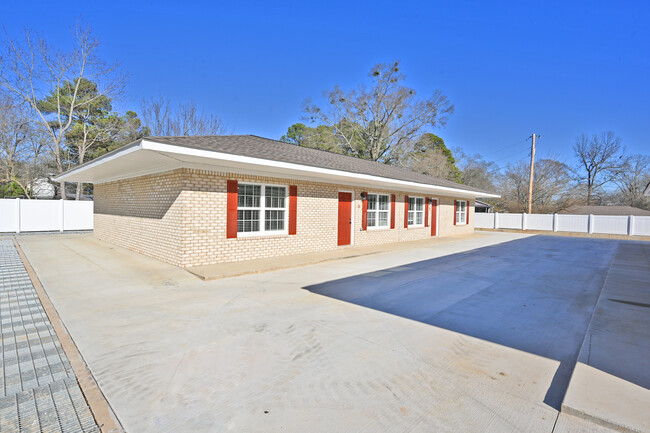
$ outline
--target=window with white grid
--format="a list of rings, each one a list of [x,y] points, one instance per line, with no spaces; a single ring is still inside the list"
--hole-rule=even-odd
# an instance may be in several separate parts
[[[367,228],[387,228],[389,219],[389,196],[380,194],[368,194],[367,213]]]
[[[456,224],[459,225],[463,224],[467,224],[467,201],[462,200],[458,200],[460,201],[457,201],[456,212]]]
[[[424,197],[409,197],[408,220],[408,226],[413,227],[424,226]]]
[[[237,225],[239,234],[279,234],[286,233],[287,201],[287,188],[283,186],[248,184],[240,183],[238,187],[238,213]]]

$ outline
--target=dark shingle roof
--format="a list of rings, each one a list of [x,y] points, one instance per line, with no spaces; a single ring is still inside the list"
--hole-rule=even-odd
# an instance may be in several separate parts
[[[479,193],[495,194],[451,181],[413,172],[409,170],[389,165],[311,148],[303,147],[279,141],[251,135],[231,135],[227,136],[164,136],[146,137],[144,140],[196,149],[220,152],[230,154],[323,168],[376,176],[398,180],[452,188],[462,189]]]
[[[558,213],[564,214],[585,215],[620,215],[627,216],[631,215],[636,216],[650,216],[650,211],[630,206],[572,206]]]

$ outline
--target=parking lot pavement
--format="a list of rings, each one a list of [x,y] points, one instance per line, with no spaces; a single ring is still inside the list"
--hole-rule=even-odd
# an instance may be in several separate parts
[[[623,426],[634,431],[650,431],[650,416],[647,411],[650,406],[650,318],[650,242],[626,242],[619,246],[609,268],[600,297],[579,355],[578,362],[570,383],[567,395],[563,402],[563,410],[572,413],[592,415],[596,414],[598,419],[609,425]]]
[[[617,249],[617,242],[597,240],[535,236],[513,242],[504,243],[441,258],[436,258],[380,271],[328,282],[306,288],[313,292],[411,319],[559,361],[560,365],[543,401],[555,409],[560,407],[608,268],[608,264]]]
[[[87,237],[21,237],[21,245],[107,398],[127,432],[195,431],[386,432],[420,431],[551,432],[558,422],[566,433],[605,432],[588,421],[560,417],[548,399],[563,362],[560,355],[577,356],[579,348],[554,350],[547,332],[532,329],[543,322],[527,318],[520,308],[536,308],[536,302],[557,306],[552,300],[538,299],[520,306],[513,281],[526,277],[516,243],[530,241],[526,235],[490,233],[480,237],[426,247],[203,283],[180,269]],[[502,308],[513,313],[490,316],[482,322],[486,329],[460,327],[462,315],[443,314],[488,288],[472,283],[494,267],[508,275],[504,286],[515,299]],[[374,288],[383,288],[398,269],[416,276],[403,289],[420,300],[409,303],[418,316],[382,311],[381,305],[392,305],[378,297],[371,309],[343,296],[345,290],[323,296],[305,289],[339,284],[349,278],[363,278],[349,288],[369,294]],[[436,277],[451,291],[463,292],[465,296],[454,301],[454,295],[440,290],[436,298],[418,297],[417,286],[427,279],[427,271],[412,264],[434,259],[444,271]],[[594,260],[587,251],[577,251],[560,270],[565,273],[591,259],[593,271],[605,269],[613,249],[593,244],[588,248],[599,253]],[[579,300],[562,308],[580,313],[567,327],[584,326],[583,309],[593,309],[593,295],[574,289],[583,280],[567,278],[567,287]],[[521,336],[497,338],[498,317],[517,332],[518,316],[523,329],[531,329],[537,344],[526,342]],[[568,245],[549,241],[539,253],[543,262],[554,262]],[[499,248],[485,257],[464,257],[466,268],[454,270],[455,259],[493,247]],[[559,343],[570,347],[573,333],[558,332]],[[457,312],[482,314],[486,312],[469,303]],[[541,285],[519,289],[532,296],[545,288]],[[504,265],[511,260],[523,267],[514,273]],[[557,321],[562,312],[549,311],[549,322]],[[421,304],[427,302],[432,310],[424,311]],[[447,274],[462,273],[456,280]]]
[[[0,379],[0,432],[100,432],[82,394],[70,365],[11,239],[0,239],[0,292],[1,346],[0,361],[2,368]]]
[[[327,282],[306,288],[312,292],[393,314],[559,361],[559,365],[543,401],[554,409],[567,408],[573,413],[591,417],[606,425],[621,426],[637,431],[650,431],[650,420],[644,408],[650,407],[650,279],[650,243],[644,242],[541,236],[535,236],[462,253]],[[574,386],[568,394],[570,381]]]

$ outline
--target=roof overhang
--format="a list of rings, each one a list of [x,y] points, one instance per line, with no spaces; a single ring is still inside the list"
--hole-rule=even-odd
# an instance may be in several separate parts
[[[397,191],[404,190],[433,194],[450,195],[466,198],[483,197],[501,197],[495,194],[481,193],[461,188],[454,188],[399,180],[377,176],[251,157],[166,144],[142,139],[64,173],[56,177],[54,181],[97,183],[97,184],[186,168],[270,177],[293,178],[309,181],[342,184],[351,184]]]

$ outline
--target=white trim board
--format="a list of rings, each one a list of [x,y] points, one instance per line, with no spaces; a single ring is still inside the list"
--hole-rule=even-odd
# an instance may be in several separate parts
[[[387,178],[378,176],[284,162],[165,144],[143,139],[138,143],[108,156],[78,167],[56,177],[55,181],[87,182],[102,183],[182,168],[199,168],[207,170],[222,171],[254,175],[258,173],[271,177],[281,177],[336,184],[350,184],[381,188],[393,191],[434,192],[444,195],[469,198],[480,197],[500,197],[499,195],[479,193],[461,188],[455,188]],[[132,160],[133,169],[129,171],[124,170],[123,165],[116,162],[121,158]]]

